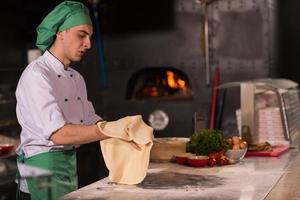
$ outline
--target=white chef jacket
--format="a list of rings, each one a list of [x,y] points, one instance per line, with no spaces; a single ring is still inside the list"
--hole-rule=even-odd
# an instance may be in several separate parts
[[[47,50],[43,55],[26,67],[19,80],[16,91],[16,95],[17,103],[16,110],[18,121],[22,128],[21,135],[21,142],[16,151],[18,155],[24,154],[26,158],[37,154],[54,150],[67,150],[72,148],[72,145],[56,145],[49,139],[52,133],[67,124],[76,124],[91,125],[102,119],[96,114],[92,104],[87,98],[87,94],[85,82],[82,76],[75,70],[69,67],[65,70],[63,64],[49,52]],[[27,183],[25,179],[20,179],[20,190],[29,193]],[[23,174],[22,169],[18,166],[20,174]]]
[[[87,94],[85,82],[82,76],[75,70],[69,67],[65,70],[63,64],[47,50],[42,56],[28,65],[22,74],[18,83],[16,91],[16,95],[17,103],[16,110],[18,121],[22,127],[21,136],[21,143],[16,151],[18,155],[23,154],[28,157],[41,153],[59,149],[72,149],[71,145],[56,145],[49,139],[52,133],[67,124],[78,124],[89,125],[94,124],[101,119],[95,112],[92,103],[87,98]]]

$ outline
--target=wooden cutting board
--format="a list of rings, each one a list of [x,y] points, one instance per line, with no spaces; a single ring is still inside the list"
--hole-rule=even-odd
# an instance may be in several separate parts
[[[260,156],[273,157],[277,157],[288,151],[290,147],[288,146],[274,146],[272,151],[247,151],[246,155],[245,155],[246,157],[255,156]]]

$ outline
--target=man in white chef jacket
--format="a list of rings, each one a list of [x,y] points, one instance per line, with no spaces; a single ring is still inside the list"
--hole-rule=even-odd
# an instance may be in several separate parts
[[[92,23],[90,18],[88,9],[81,3],[72,1],[64,1],[52,10],[45,18],[37,28],[37,39],[36,43],[37,47],[43,51],[43,55],[28,65],[20,78],[16,91],[17,106],[16,109],[18,121],[22,128],[21,135],[21,143],[16,151],[18,155],[18,163],[22,163],[38,167],[49,170],[53,173],[51,189],[52,199],[57,199],[65,194],[77,189],[76,154],[74,148],[75,145],[82,144],[107,139],[107,136],[100,132],[96,124],[101,118],[96,114],[92,104],[88,100],[85,82],[82,76],[75,70],[71,66],[72,62],[81,60],[86,51],[91,48],[91,38],[93,31]],[[20,199],[47,199],[47,194],[45,190],[39,190],[33,180],[26,179],[21,179],[19,186],[21,192]],[[21,176],[24,172],[19,168],[19,172]]]

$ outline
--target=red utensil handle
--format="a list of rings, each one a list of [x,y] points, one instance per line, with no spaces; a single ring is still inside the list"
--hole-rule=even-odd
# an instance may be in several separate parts
[[[212,129],[214,129],[215,125],[215,116],[216,112],[217,96],[218,92],[219,78],[219,69],[217,66],[214,71],[213,89],[212,94],[212,100],[210,116],[209,128]]]

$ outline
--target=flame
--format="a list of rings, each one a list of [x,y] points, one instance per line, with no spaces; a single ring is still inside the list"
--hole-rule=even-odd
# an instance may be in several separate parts
[[[169,87],[177,89],[175,88],[178,88],[184,90],[184,91],[187,90],[186,83],[185,81],[175,76],[174,72],[170,71],[167,71],[167,82],[169,86]]]
[[[153,86],[152,87],[144,88],[143,93],[144,93],[144,97],[145,96],[157,97],[158,95],[158,91],[157,87]]]
[[[163,78],[161,74],[157,75],[153,81],[148,83],[148,85],[144,88],[143,89],[143,96],[146,97],[150,97],[167,96],[171,96],[172,94],[172,90],[175,89],[175,91],[180,90],[183,92],[183,95],[187,95],[189,91],[188,88],[186,81],[185,81],[177,74],[170,70],[166,72],[166,78]]]
[[[158,96],[158,91],[156,87],[151,87],[150,94],[150,96]]]

